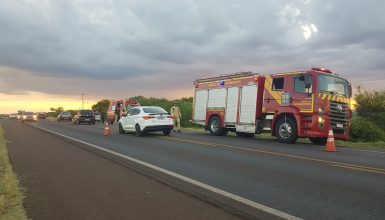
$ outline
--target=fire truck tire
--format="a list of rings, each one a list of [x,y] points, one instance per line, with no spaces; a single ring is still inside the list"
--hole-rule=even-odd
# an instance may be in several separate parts
[[[209,130],[212,135],[217,136],[222,136],[227,135],[228,131],[226,128],[221,127],[221,120],[218,116],[214,116],[210,118],[209,123]]]
[[[279,142],[291,144],[295,143],[298,137],[297,134],[297,127],[295,119],[292,117],[286,117],[286,119],[285,121],[285,117],[280,117],[282,118],[279,118],[275,125],[275,134]]]
[[[251,133],[237,132],[236,131],[236,135],[239,137],[245,137],[250,138],[255,136],[255,134]]]
[[[327,138],[325,137],[316,137],[314,138],[309,138],[309,139],[313,144],[318,145],[326,145],[327,141]]]

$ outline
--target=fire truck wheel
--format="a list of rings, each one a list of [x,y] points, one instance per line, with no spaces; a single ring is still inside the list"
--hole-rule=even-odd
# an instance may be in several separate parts
[[[221,120],[218,116],[214,116],[210,118],[209,123],[209,130],[212,135],[217,136],[222,136],[227,135],[228,131],[227,129],[221,127]]]
[[[326,145],[327,141],[327,138],[320,137],[316,137],[314,138],[309,138],[309,139],[313,144],[318,145]]]
[[[298,137],[297,134],[297,130],[296,121],[291,117],[286,117],[286,119],[285,121],[285,117],[280,117],[282,118],[279,118],[275,125],[275,134],[279,142],[291,144],[295,143]]]
[[[255,136],[255,134],[251,133],[237,132],[236,131],[236,135],[239,137],[245,137],[250,138]]]

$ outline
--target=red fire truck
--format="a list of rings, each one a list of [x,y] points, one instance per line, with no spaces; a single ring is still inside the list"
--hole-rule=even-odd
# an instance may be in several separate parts
[[[351,85],[348,81],[327,69],[321,68],[312,68],[311,70],[262,75],[250,72],[243,72],[196,80],[192,122],[202,125],[213,135],[219,136],[225,135],[230,131],[235,132],[239,136],[245,137],[264,132],[269,132],[281,142],[294,144],[298,137],[308,138],[315,144],[325,144],[330,128],[334,133],[334,137],[338,139],[347,139],[349,134],[351,111],[350,107]]]

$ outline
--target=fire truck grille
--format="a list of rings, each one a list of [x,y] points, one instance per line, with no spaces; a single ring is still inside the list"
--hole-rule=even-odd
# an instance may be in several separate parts
[[[342,134],[344,133],[347,126],[348,116],[348,104],[332,101],[330,103],[330,121],[333,132],[338,134]]]

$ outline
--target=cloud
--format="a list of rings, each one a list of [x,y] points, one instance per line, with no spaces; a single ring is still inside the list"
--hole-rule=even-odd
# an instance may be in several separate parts
[[[315,66],[327,67],[341,73],[352,81],[358,81],[364,72],[369,82],[382,77],[385,65],[382,59],[385,55],[385,16],[381,11],[385,6],[385,1],[376,0],[368,2],[305,0],[254,1],[248,0],[235,1],[171,0],[164,1],[138,0],[129,1],[107,0],[88,1],[84,0],[56,1],[42,0],[37,1],[19,0],[4,0],[0,6],[0,64],[2,70],[0,77],[0,92],[10,94],[20,94],[32,91],[54,94],[75,95],[84,91],[97,97],[108,96],[117,96],[121,93],[176,96],[169,90],[184,91],[192,90],[192,83],[196,78],[223,73],[242,71],[253,71],[267,73],[306,69]],[[383,89],[383,84],[375,84],[371,87]]]

